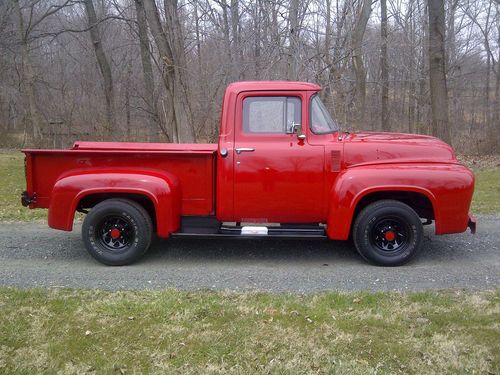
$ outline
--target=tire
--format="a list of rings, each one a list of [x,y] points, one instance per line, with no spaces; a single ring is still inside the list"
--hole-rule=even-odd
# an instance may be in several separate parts
[[[423,238],[423,227],[420,219],[416,212],[409,206],[401,202],[393,200],[382,200],[371,204],[364,208],[357,216],[353,226],[353,240],[358,253],[365,259],[374,264],[382,266],[397,266],[405,264],[414,256],[421,246]]]
[[[82,237],[86,248],[90,255],[103,264],[113,266],[118,266],[130,264],[139,259],[148,249],[152,240],[153,228],[151,218],[145,209],[136,202],[125,199],[108,199],[96,205],[85,218],[82,229]]]

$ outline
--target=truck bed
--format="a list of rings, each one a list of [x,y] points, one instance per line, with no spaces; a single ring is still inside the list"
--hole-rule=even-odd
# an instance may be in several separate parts
[[[61,150],[40,150],[28,149],[22,150],[26,156],[26,167],[27,191],[29,196],[36,195],[36,199],[29,207],[34,208],[48,208],[50,203],[52,189],[58,179],[74,170],[83,171],[87,169],[95,172],[101,169],[121,171],[125,170],[144,169],[168,171],[177,177],[180,182],[182,197],[182,215],[209,215],[214,213],[215,179],[215,156],[217,148],[217,144],[186,144],[111,142],[75,142],[71,149]]]

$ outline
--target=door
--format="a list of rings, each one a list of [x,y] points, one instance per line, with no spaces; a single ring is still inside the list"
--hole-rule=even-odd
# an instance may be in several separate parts
[[[306,109],[307,97],[306,93],[288,92],[273,93],[271,97],[268,92],[240,94],[237,101],[237,119],[242,119],[235,124],[234,167],[234,214],[236,221],[253,222],[306,223],[322,221],[324,177],[324,145],[310,145],[307,140],[300,140],[297,135],[289,133],[293,126],[298,128],[307,123]]]

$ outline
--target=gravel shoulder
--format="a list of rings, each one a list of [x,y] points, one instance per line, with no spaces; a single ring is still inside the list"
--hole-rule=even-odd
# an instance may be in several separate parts
[[[385,268],[368,265],[356,253],[350,242],[279,240],[203,240],[197,239],[155,240],[148,254],[139,263],[124,267],[106,267],[96,262],[84,249],[80,236],[81,225],[77,223],[73,232],[64,232],[52,230],[42,223],[0,223],[0,286],[94,288],[113,290],[175,288],[190,290],[204,289],[242,291],[253,290],[277,292],[307,293],[328,290],[353,291],[387,291],[391,290],[406,291],[451,288],[480,289],[492,289],[500,286],[500,215],[478,216],[478,233],[474,236],[468,232],[456,235],[434,236],[432,227],[426,227],[426,234],[422,251],[407,265],[395,268]]]

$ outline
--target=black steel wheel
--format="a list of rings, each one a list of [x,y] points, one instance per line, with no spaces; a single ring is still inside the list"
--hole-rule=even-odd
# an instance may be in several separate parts
[[[114,253],[125,251],[133,242],[135,238],[135,230],[131,221],[127,217],[115,215],[111,215],[103,218],[96,226],[96,238],[99,242],[101,246]]]
[[[420,247],[423,239],[423,227],[420,218],[412,208],[401,202],[393,200],[382,200],[371,204],[364,208],[358,215],[353,225],[353,239],[357,250],[362,257],[375,264],[385,266],[396,266],[401,265],[409,261],[413,257]]]
[[[146,252],[150,245],[153,231],[151,219],[146,210],[136,202],[125,199],[108,199],[96,205],[85,218],[82,229],[82,235],[84,243],[89,253],[100,262],[107,265],[125,265],[134,262]]]

